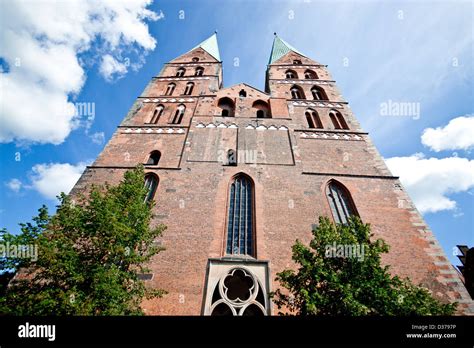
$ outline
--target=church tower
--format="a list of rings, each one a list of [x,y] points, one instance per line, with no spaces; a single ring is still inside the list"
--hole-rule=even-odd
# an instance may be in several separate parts
[[[383,238],[392,248],[382,261],[391,266],[391,271],[429,288],[435,296],[445,301],[458,301],[462,312],[474,311],[468,294],[435,238],[405,192],[398,179],[392,175],[338,90],[326,66],[314,61],[275,35],[266,74],[265,92],[244,83],[225,88],[216,33],[191,50],[166,64],[158,75],[154,77],[134,104],[101,154],[86,170],[71,193],[83,192],[88,184],[108,182],[117,185],[125,171],[143,163],[146,173],[145,184],[149,189],[148,199],[155,201],[153,224],[164,224],[168,227],[158,242],[167,249],[158,254],[150,265],[152,273],[142,275],[149,286],[165,289],[169,293],[162,298],[146,301],[143,305],[148,315],[269,315],[278,313],[267,294],[277,288],[276,273],[292,266],[291,247],[297,238],[307,243],[320,215],[329,216],[335,223],[344,223],[350,215],[356,215],[371,225],[376,238]]]

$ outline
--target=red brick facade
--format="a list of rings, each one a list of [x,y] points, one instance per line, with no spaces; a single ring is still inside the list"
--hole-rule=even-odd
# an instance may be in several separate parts
[[[145,166],[147,172],[155,173],[160,179],[155,196],[155,223],[164,223],[168,227],[160,241],[167,248],[156,257],[151,265],[153,277],[148,284],[168,290],[168,294],[161,299],[144,302],[147,315],[207,315],[212,290],[209,284],[216,264],[226,256],[229,187],[234,175],[244,172],[254,183],[253,201],[255,257],[227,258],[225,262],[237,265],[258,265],[260,287],[266,292],[275,290],[278,285],[274,280],[277,272],[292,266],[291,247],[297,238],[307,243],[311,237],[311,228],[320,215],[333,216],[325,193],[328,180],[336,180],[347,188],[362,220],[371,224],[376,237],[384,238],[391,248],[384,260],[394,272],[426,286],[440,299],[460,302],[460,311],[466,313],[474,311],[470,298],[435,238],[396,178],[392,176],[377,151],[340,94],[326,67],[292,50],[267,67],[267,93],[245,84],[222,88],[222,64],[204,49],[199,47],[166,64],[158,76],[154,77],[133,106],[99,157],[85,172],[72,192],[82,191],[90,183],[119,183],[125,170],[146,162],[151,151],[161,151],[161,158],[157,166]],[[322,129],[309,128],[305,113],[309,108],[317,112],[323,125]],[[349,129],[335,129],[329,115],[330,110],[339,110]],[[224,96],[234,102],[234,116],[221,116],[222,108],[218,106]],[[294,85],[301,86],[306,99],[292,100],[290,89]],[[314,100],[311,89],[319,85],[327,96],[328,101]],[[229,166],[224,164],[229,148],[237,153],[237,166]],[[171,124],[177,108],[181,104],[185,106],[184,117],[179,124]],[[165,109],[156,124],[149,124],[156,107],[161,104]],[[257,107],[268,103],[266,118],[256,118]],[[191,95],[183,95],[188,82],[195,83]],[[172,96],[165,95],[169,83],[176,84]],[[277,310],[267,302],[266,314],[275,314]],[[286,78],[288,68],[297,73],[297,78]],[[183,77],[175,77],[180,66],[186,69]],[[197,67],[205,68],[202,76],[194,76]],[[304,74],[309,69],[317,75],[305,79]],[[294,66],[295,59],[302,62]]]

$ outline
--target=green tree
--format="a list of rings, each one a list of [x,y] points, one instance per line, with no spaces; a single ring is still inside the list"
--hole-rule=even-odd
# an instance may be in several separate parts
[[[334,225],[328,218],[320,217],[318,226],[313,232],[313,238],[308,247],[297,240],[292,249],[292,258],[297,266],[297,271],[289,269],[277,274],[276,280],[280,282],[282,289],[278,289],[272,296],[279,309],[286,308],[287,314],[308,315],[340,315],[344,316],[383,315],[405,316],[410,315],[449,315],[454,313],[457,304],[444,304],[433,298],[427,289],[415,285],[409,280],[390,275],[388,266],[381,266],[381,254],[388,252],[389,246],[381,239],[371,241],[370,224],[364,224],[356,217],[351,218],[347,225]],[[337,254],[344,246],[357,246],[359,253],[353,257],[341,257]]]
[[[50,217],[45,206],[39,209],[39,213],[32,223],[21,224],[21,233],[17,235],[10,234],[5,230],[0,231],[0,243],[12,245],[37,245],[38,251],[37,260],[14,257],[5,257],[0,260],[0,271],[9,273],[18,269],[18,274],[11,282],[5,293],[0,298],[0,313],[22,315],[143,315],[140,305],[143,299],[163,296],[164,290],[147,288],[138,274],[149,272],[145,264],[162,249],[154,244],[154,240],[165,230],[165,226],[150,227],[153,202],[144,203],[147,191],[144,187],[144,168],[139,166],[126,172],[122,181],[116,186],[91,186],[89,194],[72,198],[63,194],[59,195],[60,202],[56,214]]]

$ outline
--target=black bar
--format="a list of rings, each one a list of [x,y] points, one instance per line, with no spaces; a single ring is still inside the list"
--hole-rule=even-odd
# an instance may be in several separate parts
[[[320,344],[332,345],[337,344],[374,344],[378,345],[397,344],[408,344],[416,346],[432,346],[446,345],[450,347],[461,346],[474,346],[474,317],[315,317],[292,317],[288,316],[272,317],[156,317],[152,316],[136,317],[28,317],[0,316],[0,344],[1,348],[21,345],[48,346],[77,344],[120,345],[141,346],[145,345],[164,346],[185,344],[190,345],[204,344],[208,346],[217,345],[224,346],[236,344],[246,347],[251,343],[260,345],[273,344],[281,344],[292,347]],[[19,338],[19,326],[27,323],[37,325],[55,325],[55,341],[48,341],[48,337],[40,338]],[[421,334],[420,338],[408,338],[406,334]],[[432,334],[451,335],[452,337],[435,338]]]

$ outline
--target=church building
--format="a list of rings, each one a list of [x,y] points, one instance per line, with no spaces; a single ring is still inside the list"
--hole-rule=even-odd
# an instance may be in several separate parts
[[[267,295],[280,286],[275,280],[276,273],[293,266],[290,250],[296,239],[308,244],[320,216],[327,216],[336,223],[345,223],[350,215],[358,215],[363,222],[371,224],[375,238],[382,238],[392,247],[382,262],[391,266],[391,272],[425,286],[440,300],[459,303],[460,312],[472,313],[474,308],[467,292],[436,239],[398,180],[390,171],[340,93],[326,66],[305,55],[275,34],[265,76],[265,91],[243,83],[224,88],[222,66],[216,33],[194,48],[165,64],[158,75],[154,76],[137,99],[96,161],[86,169],[71,193],[82,192],[92,183],[119,184],[125,172],[142,162],[146,171],[145,184],[149,191],[147,199],[155,201],[153,224],[165,224],[167,229],[157,242],[167,249],[155,256],[150,266],[152,273],[143,275],[147,285],[169,291],[163,298],[144,301],[143,308],[148,315],[274,315],[279,312]]]

